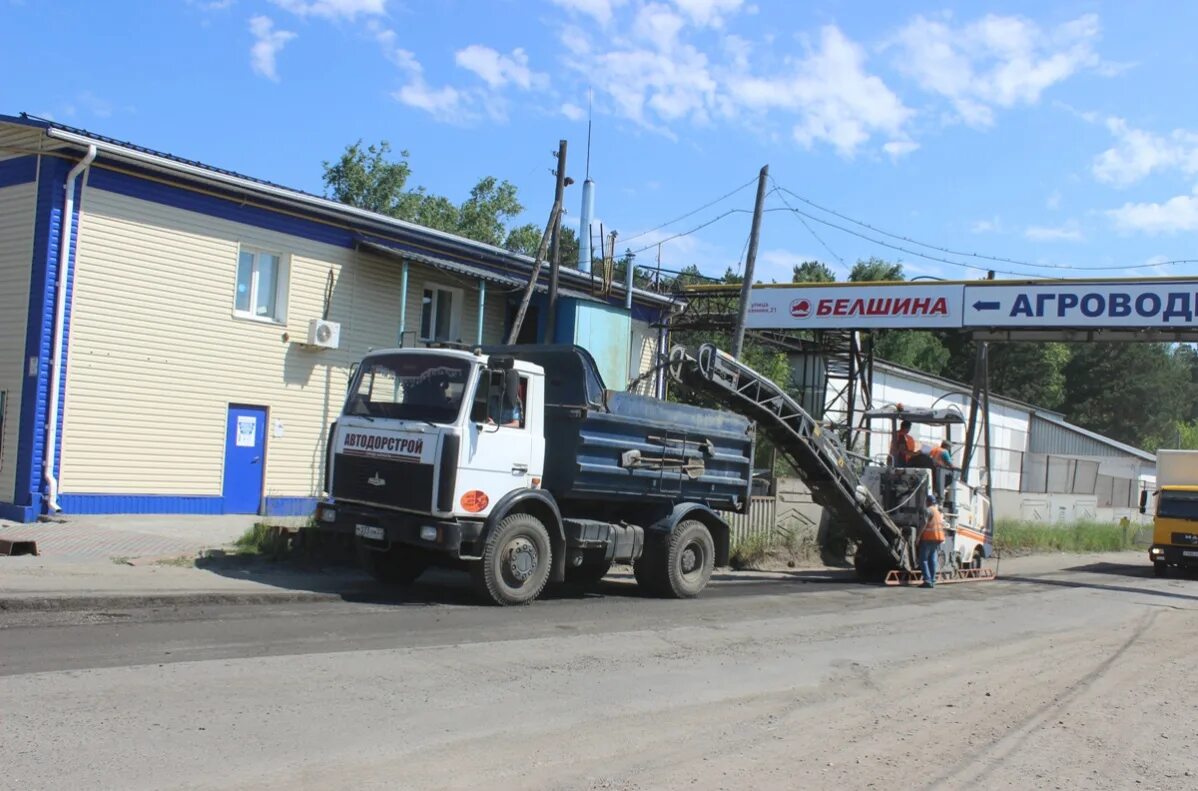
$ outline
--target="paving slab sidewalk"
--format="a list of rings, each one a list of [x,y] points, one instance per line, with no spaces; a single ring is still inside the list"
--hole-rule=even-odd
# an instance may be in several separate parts
[[[196,566],[182,565],[209,550],[227,547],[262,517],[222,516],[138,516],[78,517],[33,524],[0,523],[0,538],[37,542],[39,556],[0,556],[0,610],[92,609],[106,607],[333,599],[369,586],[369,579],[353,568],[303,569],[291,565],[217,560]]]
[[[262,517],[139,516],[77,517],[28,525],[0,522],[0,538],[37,541],[40,556],[0,556],[0,610],[82,610],[116,607],[321,600],[378,595],[381,589],[356,568],[341,566],[308,566],[228,558],[201,561],[198,566],[185,564],[205,551],[228,546]],[[1000,577],[1014,575],[1054,574],[1071,568],[1110,563],[1143,566],[1145,577],[1152,572],[1143,551],[1082,555],[1051,553],[998,560]],[[810,566],[802,569],[747,572],[718,571],[713,584],[727,585],[772,579],[800,578],[810,582],[851,580],[851,571]],[[632,577],[627,569],[620,569],[612,577]]]

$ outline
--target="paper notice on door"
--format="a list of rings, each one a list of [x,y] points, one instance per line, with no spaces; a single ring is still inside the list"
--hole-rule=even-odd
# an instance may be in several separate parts
[[[255,416],[238,416],[236,430],[236,447],[254,447],[255,443],[257,419]]]

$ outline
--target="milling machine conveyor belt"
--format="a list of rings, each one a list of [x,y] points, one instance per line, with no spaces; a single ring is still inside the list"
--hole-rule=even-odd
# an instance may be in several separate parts
[[[679,346],[671,353],[670,368],[672,377],[685,387],[700,392],[756,422],[793,466],[810,490],[814,501],[830,512],[833,518],[844,526],[849,536],[858,542],[877,563],[890,563],[890,568],[908,570],[912,567],[908,542],[902,531],[887,515],[879,503],[860,482],[840,443],[786,393],[771,381],[710,344],[703,344],[694,358]]]

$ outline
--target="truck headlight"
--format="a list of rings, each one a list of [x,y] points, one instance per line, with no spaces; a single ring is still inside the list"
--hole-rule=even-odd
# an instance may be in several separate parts
[[[438,528],[434,526],[422,526],[420,530],[420,538],[425,541],[434,542],[438,539]]]
[[[321,507],[318,512],[318,517],[320,521],[327,523],[332,523],[336,521],[337,517],[336,509],[331,507]]]
[[[1156,555],[1160,555],[1164,553],[1163,548],[1159,547],[1152,547],[1150,550],[1150,554]]]

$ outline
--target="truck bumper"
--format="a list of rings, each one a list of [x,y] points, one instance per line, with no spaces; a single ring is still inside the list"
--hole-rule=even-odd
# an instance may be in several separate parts
[[[419,547],[430,551],[446,553],[459,557],[473,557],[484,526],[483,522],[438,519],[434,517],[338,503],[320,503],[316,509],[316,527],[326,532],[357,537],[365,547],[384,550],[395,544]]]
[[[1149,551],[1149,558],[1153,563],[1163,562],[1169,565],[1198,567],[1198,546],[1152,545]]]

